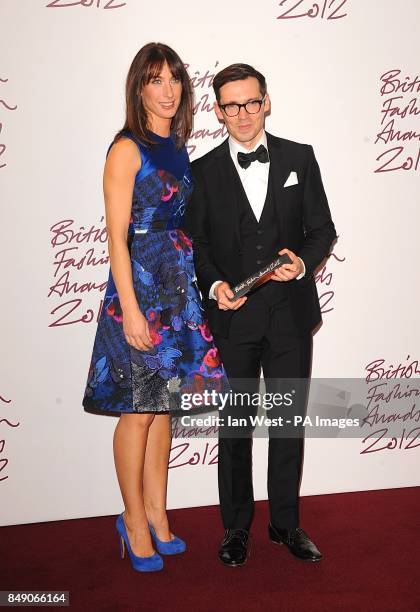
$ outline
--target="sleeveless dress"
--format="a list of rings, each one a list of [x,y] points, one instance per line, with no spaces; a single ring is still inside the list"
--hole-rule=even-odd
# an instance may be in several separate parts
[[[181,228],[187,203],[193,188],[187,149],[176,150],[174,136],[166,138],[151,133],[155,145],[145,146],[130,133],[123,134],[139,146],[142,161],[141,167],[135,178],[128,238],[134,289],[140,309],[147,320],[153,345],[149,351],[138,350],[127,343],[123,331],[121,307],[111,270],[96,333],[83,402],[84,409],[89,412],[126,413],[161,412],[180,408],[181,393],[201,393],[205,390],[221,391],[227,380],[207,322],[204,316],[195,276],[191,241]]]

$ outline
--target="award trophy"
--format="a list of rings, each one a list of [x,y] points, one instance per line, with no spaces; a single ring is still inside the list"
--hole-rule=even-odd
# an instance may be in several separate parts
[[[231,289],[234,294],[230,301],[236,300],[263,284],[269,280],[274,270],[286,263],[292,263],[292,261],[286,253],[277,257],[267,265],[259,270],[249,277],[236,285]]]

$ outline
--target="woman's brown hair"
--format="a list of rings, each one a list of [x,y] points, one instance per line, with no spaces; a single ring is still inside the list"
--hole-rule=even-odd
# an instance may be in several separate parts
[[[191,82],[186,69],[180,58],[173,49],[163,43],[148,43],[139,50],[133,60],[128,73],[126,83],[126,119],[123,128],[115,135],[114,143],[128,130],[142,143],[148,145],[155,144],[149,132],[148,117],[140,93],[143,87],[160,74],[163,66],[166,62],[173,77],[180,80],[182,87],[182,93],[179,107],[171,123],[171,131],[175,136],[177,148],[181,148],[187,141],[192,131],[193,97]]]

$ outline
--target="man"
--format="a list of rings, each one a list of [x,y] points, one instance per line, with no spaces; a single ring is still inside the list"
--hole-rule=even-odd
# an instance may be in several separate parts
[[[187,228],[192,237],[197,278],[211,329],[231,385],[235,390],[251,392],[257,390],[261,368],[271,389],[286,379],[308,380],[310,371],[312,330],[322,321],[313,271],[328,254],[336,235],[318,167],[312,147],[272,136],[264,131],[265,116],[271,109],[264,76],[247,64],[234,64],[217,73],[213,83],[216,99],[214,107],[218,119],[225,123],[230,136],[222,144],[192,164],[196,187],[187,212]],[[248,557],[249,533],[253,512],[252,463],[252,433],[229,435],[229,428],[223,427],[219,440],[219,494],[225,533],[219,552],[220,561],[229,566],[243,565]],[[322,555],[309,537],[299,526],[298,507],[298,492],[302,458],[302,440],[295,436],[278,438],[269,427],[268,492],[270,513],[269,536],[272,541],[285,544],[294,555],[304,560],[318,561]],[[275,270],[270,281],[246,296],[231,302],[232,287],[269,263],[279,254],[287,253],[292,261]],[[306,400],[303,391],[294,409],[301,414]],[[228,413],[234,415],[241,409],[232,404]]]

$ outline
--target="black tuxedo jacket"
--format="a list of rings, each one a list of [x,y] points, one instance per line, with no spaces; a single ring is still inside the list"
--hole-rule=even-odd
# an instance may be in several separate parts
[[[328,254],[332,243],[336,236],[318,165],[311,146],[275,137],[267,133],[267,141],[270,159],[269,181],[273,193],[279,237],[278,251],[286,247],[302,258],[307,270],[303,279],[287,281],[289,300],[297,327],[303,333],[311,331],[321,320],[320,307],[313,274],[314,270]],[[192,197],[187,207],[184,227],[193,240],[194,260],[198,284],[203,297],[203,303],[212,331],[226,337],[228,333],[230,319],[234,312],[219,310],[216,301],[208,297],[211,286],[215,280],[224,280],[233,285],[243,280],[239,278],[241,267],[241,242],[237,201],[238,196],[233,174],[236,170],[230,155],[228,140],[191,164],[195,185]],[[283,187],[291,171],[297,172],[298,185]]]

